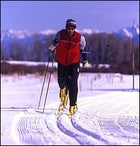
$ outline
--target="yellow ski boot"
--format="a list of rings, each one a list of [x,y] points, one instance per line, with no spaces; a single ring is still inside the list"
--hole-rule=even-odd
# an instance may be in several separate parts
[[[58,115],[62,112],[63,108],[63,103],[61,102],[58,109],[57,114]]]
[[[73,114],[75,114],[75,106],[70,106],[69,111],[68,117],[71,118],[72,118]]]
[[[64,89],[60,89],[60,94],[59,95],[62,102],[63,102],[66,95],[66,87],[62,88]]]
[[[63,109],[64,107],[64,101],[66,94],[66,87],[62,88],[64,89],[60,89],[60,95],[59,93],[60,99],[60,103],[57,114],[59,115]]]
[[[68,103],[68,100],[69,96],[67,93],[66,96],[64,98],[63,105],[65,109]]]

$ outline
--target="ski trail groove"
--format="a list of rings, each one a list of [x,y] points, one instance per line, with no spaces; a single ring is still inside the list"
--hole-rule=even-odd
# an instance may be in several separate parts
[[[88,135],[89,136],[90,136],[100,141],[103,141],[105,143],[103,144],[110,145],[110,143],[106,140],[104,139],[99,135],[95,133],[84,128],[78,124],[78,121],[77,123],[75,118],[72,118],[71,122],[73,126],[73,127],[82,132]]]
[[[51,137],[53,137],[55,142],[52,143],[58,144],[58,143],[62,145],[69,144],[71,140],[71,138],[70,137],[66,135],[61,131],[60,130],[57,125],[57,116],[54,114],[50,114],[46,116],[46,118],[45,122],[47,127],[49,131],[51,131],[53,136]],[[62,141],[62,134],[63,136],[64,139]],[[77,145],[78,144],[75,140],[75,144]]]
[[[77,142],[81,145],[91,145],[99,143],[99,144],[103,144],[104,143],[100,142],[96,139],[92,137],[86,133],[84,133],[84,131],[80,129],[76,129],[72,124],[71,120],[66,113],[63,113],[57,117],[57,125],[60,130],[67,135],[77,140]],[[67,123],[68,127],[65,126],[65,123]]]

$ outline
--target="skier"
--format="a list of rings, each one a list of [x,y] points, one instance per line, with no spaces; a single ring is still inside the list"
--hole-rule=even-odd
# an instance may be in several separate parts
[[[80,64],[80,52],[82,55],[83,61],[83,65],[84,67],[88,65],[88,61],[87,58],[86,53],[84,53],[85,48],[86,44],[85,38],[79,32],[75,31],[76,27],[76,21],[72,19],[68,19],[66,22],[65,29],[58,31],[52,43],[48,48],[51,51],[55,51],[58,64],[58,68],[57,72],[58,78],[58,82],[60,89],[60,94],[59,92],[60,100],[60,105],[58,109],[58,113],[59,115],[62,110],[62,109],[66,107],[68,102],[68,97],[70,102],[69,113],[69,117],[72,117],[73,113],[74,115],[77,109],[77,105],[78,85],[78,80]]]

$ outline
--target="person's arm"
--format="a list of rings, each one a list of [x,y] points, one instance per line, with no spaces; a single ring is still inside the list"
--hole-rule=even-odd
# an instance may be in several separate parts
[[[58,43],[59,43],[60,37],[60,31],[56,33],[58,34],[55,35],[54,41],[53,39],[52,44],[47,48],[51,51],[55,51],[55,49]]]
[[[81,36],[80,45],[80,50],[82,55],[83,61],[83,67],[87,66],[88,64],[87,55],[85,51],[84,53],[86,44],[85,37],[83,36]]]

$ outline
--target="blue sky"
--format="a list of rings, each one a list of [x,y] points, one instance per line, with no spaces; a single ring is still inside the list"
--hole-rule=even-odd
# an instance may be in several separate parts
[[[38,31],[48,29],[58,30],[63,28],[65,27],[65,23],[68,18],[72,18],[76,20],[77,24],[77,28],[81,30],[86,28],[89,29],[97,29],[101,31],[107,32],[112,31],[116,31],[122,28],[124,28],[132,25],[133,23],[133,18],[134,20],[136,25],[139,25],[139,1],[1,1],[1,30],[9,29],[20,30],[24,30],[24,29],[32,31]]]

